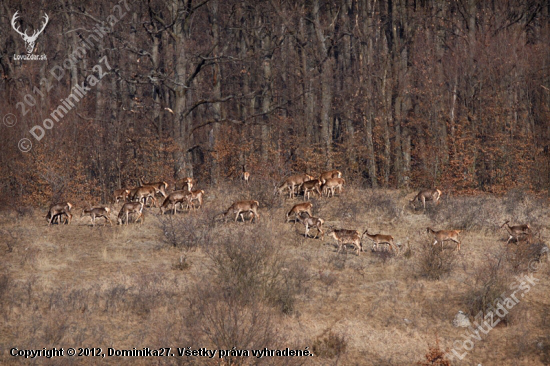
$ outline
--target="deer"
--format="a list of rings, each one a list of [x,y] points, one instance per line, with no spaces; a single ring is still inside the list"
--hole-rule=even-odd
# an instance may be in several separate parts
[[[286,214],[286,223],[290,222],[290,217],[293,213],[296,216],[303,212],[307,212],[311,217],[312,215],[312,208],[313,204],[310,202],[305,202],[303,203],[297,204],[293,206],[291,210]],[[297,220],[295,217],[294,224],[296,224]]]
[[[40,30],[35,30],[31,36],[27,35],[26,28],[24,33],[20,31],[18,25],[17,28],[15,23],[18,17],[18,11],[16,11],[12,18],[11,23],[12,27],[18,34],[22,36],[25,43],[27,53],[32,53],[35,47],[35,42],[38,37],[44,30],[49,21],[49,17],[45,12],[44,16],[44,21]]]
[[[61,215],[66,215],[68,219],[66,223],[70,224],[72,217],[71,210],[73,206],[72,204],[68,202],[63,202],[65,203],[61,203],[55,204],[50,206],[49,210],[46,216],[46,218],[48,221],[48,226],[52,226],[51,225],[58,216],[61,217]]]
[[[118,215],[117,223],[120,225],[124,223],[123,217],[126,216],[126,225],[128,225],[129,217],[129,213],[137,213],[138,215],[134,222],[137,222],[141,217],[141,224],[143,224],[143,211],[144,203],[140,201],[141,202],[128,202],[123,205]]]
[[[199,205],[198,208],[201,208],[203,204],[203,199],[204,191],[202,190],[194,190],[190,192],[189,192],[187,196],[186,195],[187,203],[187,208],[189,209],[190,205],[194,209],[195,209],[195,205],[194,205],[193,201],[198,201]]]
[[[98,217],[104,217],[110,224],[112,227],[112,222],[110,218],[110,211],[111,211],[109,207],[96,207],[94,208],[84,209],[82,212],[81,217],[86,216],[90,216],[93,228],[94,226],[95,228],[95,219]]]
[[[160,214],[163,215],[168,207],[168,206],[173,205],[173,214],[176,214],[176,207],[177,203],[183,203],[184,201],[188,201],[188,197],[191,193],[186,190],[178,190],[180,191],[175,191],[169,194],[165,199],[162,204],[160,208]]]
[[[456,249],[456,251],[460,251],[460,247],[461,243],[459,239],[458,238],[459,233],[460,235],[461,230],[445,230],[435,231],[429,227],[428,226],[427,231],[428,233],[434,235],[434,241],[433,245],[435,245],[439,242],[441,245],[442,250],[443,248],[443,242],[451,240],[457,244]]]
[[[242,170],[242,174],[241,178],[242,180],[245,184],[249,184],[250,174],[246,169],[246,165],[243,165]]]
[[[327,179],[334,178],[342,178],[342,174],[340,171],[336,170],[332,170],[330,171],[324,172],[320,175],[319,179],[323,185],[325,183]]]
[[[501,228],[505,227],[509,234],[509,236],[508,240],[506,244],[507,244],[513,239],[515,239],[516,243],[516,245],[519,241],[520,234],[521,235],[529,235],[531,231],[529,224],[524,224],[520,225],[512,226],[509,225],[510,220],[506,220],[506,222],[500,226]]]
[[[146,204],[148,199],[151,198],[153,203],[153,206],[156,207],[157,205],[157,201],[155,197],[156,190],[154,187],[150,186],[143,186],[133,189],[130,193],[130,200],[132,201],[136,201],[136,199],[139,203],[142,199],[144,204]]]
[[[344,183],[345,185],[345,180],[342,178],[328,178],[322,186],[322,192],[325,193],[326,191],[327,198],[330,197],[330,193],[334,198],[336,188],[338,188],[340,194],[342,191]]]
[[[320,191],[321,184],[321,180],[317,179],[313,179],[315,180],[309,180],[305,182],[301,185],[301,187],[304,193],[304,200],[309,199],[309,193],[312,192],[317,192],[321,197],[321,189]]]
[[[121,200],[125,202],[128,198],[130,194],[130,190],[126,189],[118,189],[114,191],[114,196],[116,204],[117,203]]]
[[[321,226],[325,223],[323,219],[311,216],[308,212],[302,212],[297,216],[297,220],[305,226],[305,232],[304,236],[309,237],[308,235],[310,228],[314,227],[318,230],[314,238],[316,238],[319,233],[321,234],[321,240],[324,240],[324,233]]]
[[[195,183],[195,181],[193,178],[187,177],[185,178],[184,178],[178,182],[178,186],[180,187],[180,191],[181,190],[187,189],[190,193]]]
[[[363,234],[361,238],[361,239],[365,236],[366,236],[373,241],[373,245],[372,249],[376,248],[376,252],[378,249],[378,245],[381,244],[388,244],[392,252],[394,252],[394,246],[395,248],[394,240],[393,236],[389,235],[384,235],[378,234],[372,235],[368,233],[368,228]]]
[[[414,207],[416,201],[421,202],[425,211],[426,208],[426,201],[432,201],[437,205],[439,204],[442,192],[438,189],[427,189],[419,192],[410,202]]]
[[[227,210],[224,214],[225,217],[230,213],[236,213],[235,219],[235,223],[240,215],[244,223],[244,219],[243,212],[251,212],[253,216],[249,222],[255,221],[260,218],[260,216],[257,211],[259,205],[259,201],[247,200],[243,201],[238,201],[233,203]]]
[[[288,188],[289,190],[290,198],[293,198],[295,193],[295,189],[300,187],[305,181],[311,180],[315,179],[311,176],[306,174],[297,174],[299,175],[294,175],[285,179],[285,181],[279,186],[278,191],[279,194],[282,194],[284,190]]]
[[[141,187],[152,187],[155,189],[155,193],[158,194],[160,193],[165,199],[167,197],[168,183],[163,181],[150,183],[142,183],[143,179],[143,178],[139,180],[139,182]]]
[[[343,250],[345,244],[353,244],[356,248],[356,253],[358,257],[363,250],[362,244],[361,242],[361,238],[358,231],[354,230],[341,229],[337,229],[331,228],[327,233],[327,235],[332,236],[336,240],[338,245],[338,254]]]

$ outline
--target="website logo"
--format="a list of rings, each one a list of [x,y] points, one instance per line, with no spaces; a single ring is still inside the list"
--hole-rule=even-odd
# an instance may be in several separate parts
[[[28,55],[32,53],[35,48],[35,44],[38,37],[44,30],[49,21],[49,17],[45,12],[44,17],[44,21],[40,30],[35,30],[30,37],[27,33],[27,29],[23,32],[20,31],[18,26],[16,26],[16,21],[18,17],[18,10],[12,17],[11,23],[12,27],[17,33],[21,35],[25,43],[25,47]]]

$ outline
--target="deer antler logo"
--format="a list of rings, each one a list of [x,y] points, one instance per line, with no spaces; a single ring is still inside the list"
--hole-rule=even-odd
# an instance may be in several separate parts
[[[21,32],[18,28],[15,23],[18,17],[18,11],[16,11],[11,21],[11,24],[14,30],[22,36],[25,43],[25,46],[28,54],[32,53],[35,47],[35,43],[38,36],[43,32],[45,28],[48,23],[49,19],[48,15],[45,12],[44,18],[45,20],[43,24],[41,29],[38,31],[35,30],[32,36],[27,35],[25,28],[25,32]]]

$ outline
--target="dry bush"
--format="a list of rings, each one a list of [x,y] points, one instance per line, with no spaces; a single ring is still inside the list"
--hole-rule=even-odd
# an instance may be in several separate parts
[[[162,240],[165,244],[188,251],[193,250],[200,245],[207,245],[211,240],[211,231],[209,227],[206,213],[201,211],[188,214],[164,215],[159,217],[158,222],[158,226],[163,232]]]
[[[542,255],[543,248],[545,247],[545,243],[540,240],[533,240],[529,237],[526,241],[521,241],[515,245],[511,244],[507,245],[507,252],[506,258],[512,270],[516,273],[523,273],[531,270],[530,266],[536,265],[532,262],[540,262]]]
[[[424,243],[420,245],[417,263],[415,264],[417,276],[426,278],[432,280],[439,280],[450,273],[455,266],[457,259],[457,254],[454,250],[442,249],[440,245],[434,245],[431,243]]]
[[[312,347],[312,351],[315,356],[323,358],[331,358],[340,357],[346,352],[347,346],[347,341],[343,335],[334,333],[331,329],[325,329],[322,334],[317,337],[314,341]]]
[[[425,355],[426,360],[421,361],[416,363],[416,365],[423,366],[451,366],[451,362],[445,357],[445,352],[441,349],[438,338],[436,338],[436,344],[432,346],[429,346],[428,352]]]
[[[504,253],[496,253],[486,258],[480,266],[475,271],[473,275],[473,285],[470,290],[464,294],[464,302],[468,309],[471,316],[477,316],[480,312],[483,316],[497,306],[503,295],[508,289],[509,278],[504,266]],[[507,321],[507,317],[503,320]]]
[[[390,221],[400,217],[403,212],[403,203],[396,197],[385,192],[384,190],[373,189],[368,191],[369,193],[363,197],[364,201],[360,204],[365,207],[358,207],[358,212],[364,212],[366,206],[367,211],[371,214],[377,215],[385,220]]]
[[[465,196],[463,197],[449,197],[439,205],[426,210],[426,213],[431,220],[438,224],[444,224],[455,229],[471,231],[485,229],[489,228],[493,229],[498,222],[500,214],[496,199],[490,196]]]

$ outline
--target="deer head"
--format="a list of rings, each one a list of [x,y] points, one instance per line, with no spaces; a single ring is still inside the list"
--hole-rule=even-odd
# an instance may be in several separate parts
[[[35,43],[37,38],[44,30],[47,24],[48,24],[49,18],[45,12],[44,19],[45,19],[41,29],[39,31],[35,30],[32,36],[27,35],[25,28],[25,32],[21,32],[15,23],[18,17],[18,11],[12,16],[11,25],[15,31],[22,36],[23,40],[24,40],[27,53],[32,53],[35,47]]]

